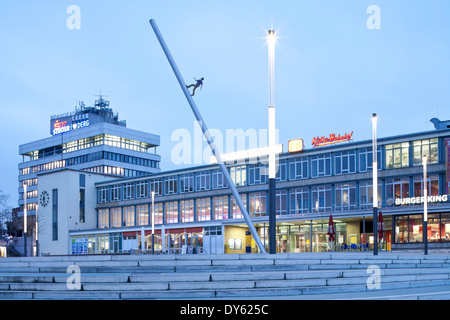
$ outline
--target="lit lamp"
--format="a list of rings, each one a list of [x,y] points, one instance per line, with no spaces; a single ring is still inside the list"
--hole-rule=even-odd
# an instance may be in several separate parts
[[[373,139],[372,144],[373,164],[372,162],[373,168],[373,226],[374,248],[374,252],[373,250],[374,255],[378,255],[378,238],[377,240],[378,234],[377,225],[378,207],[377,209],[378,203],[378,198],[377,167],[377,114],[373,112],[372,117],[372,123]]]
[[[24,246],[24,255],[26,258],[27,254],[27,238],[26,240],[27,232],[27,184],[25,181],[23,185],[24,189],[24,221],[23,228]]]
[[[424,250],[424,254],[427,255],[428,253],[427,232],[427,197],[428,199],[427,190],[428,192],[427,183],[427,157],[425,154],[423,157],[423,170],[424,174],[423,178],[424,182],[424,189],[423,193],[424,197],[424,209],[423,228],[423,232]]]
[[[152,210],[151,215],[152,233],[151,237],[152,249],[152,254],[154,254],[154,198],[155,192],[153,191],[151,191],[152,201]]]
[[[276,136],[275,131],[275,115],[274,92],[274,62],[276,38],[274,30],[269,30],[267,38],[268,47],[269,69],[269,96],[268,119],[269,156],[269,230],[269,254],[276,254],[276,170],[275,147],[275,140]]]

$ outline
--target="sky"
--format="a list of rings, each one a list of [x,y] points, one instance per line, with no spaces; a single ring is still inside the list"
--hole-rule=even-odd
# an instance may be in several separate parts
[[[276,126],[285,151],[289,140],[302,138],[308,149],[314,137],[353,132],[353,141],[367,140],[372,138],[371,114],[378,113],[378,138],[434,129],[429,120],[434,117],[444,120],[450,120],[450,4],[448,0],[417,1],[397,0],[319,0],[283,0],[171,1],[141,0],[119,1],[91,0],[49,1],[1,0],[0,5],[0,190],[9,196],[8,205],[17,207],[19,145],[50,136],[50,116],[73,111],[80,101],[91,107],[101,91],[121,120],[127,120],[127,127],[160,135],[162,145],[156,150],[162,156],[161,167],[163,171],[196,165],[193,154],[191,163],[175,163],[172,152],[180,142],[172,136],[181,129],[194,135],[195,118],[148,22],[154,18],[187,84],[196,78],[205,77],[203,89],[197,91],[194,98],[207,126],[225,134],[226,130],[265,130],[268,122],[268,56],[265,38],[267,30],[274,29],[278,36],[275,58],[275,90]],[[80,15],[69,9],[72,4],[77,6]],[[379,11],[367,10],[371,5],[376,5]]]

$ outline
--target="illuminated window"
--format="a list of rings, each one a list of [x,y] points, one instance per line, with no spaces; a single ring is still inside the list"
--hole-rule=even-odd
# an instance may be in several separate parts
[[[387,145],[386,144],[385,148],[386,168],[389,169],[394,168],[409,167],[409,142],[404,142],[406,143],[402,143]]]

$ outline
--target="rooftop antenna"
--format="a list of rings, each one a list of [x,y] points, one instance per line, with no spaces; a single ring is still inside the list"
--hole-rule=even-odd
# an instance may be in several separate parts
[[[97,107],[104,108],[109,107],[109,101],[105,99],[102,98],[105,97],[109,97],[107,96],[102,95],[101,90],[99,95],[93,95],[99,97],[99,99],[95,101],[95,106]]]

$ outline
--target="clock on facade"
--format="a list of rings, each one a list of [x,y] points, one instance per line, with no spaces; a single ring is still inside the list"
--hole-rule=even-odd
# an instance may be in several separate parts
[[[49,194],[45,190],[41,192],[40,197],[40,204],[44,207],[46,207],[49,201]]]

